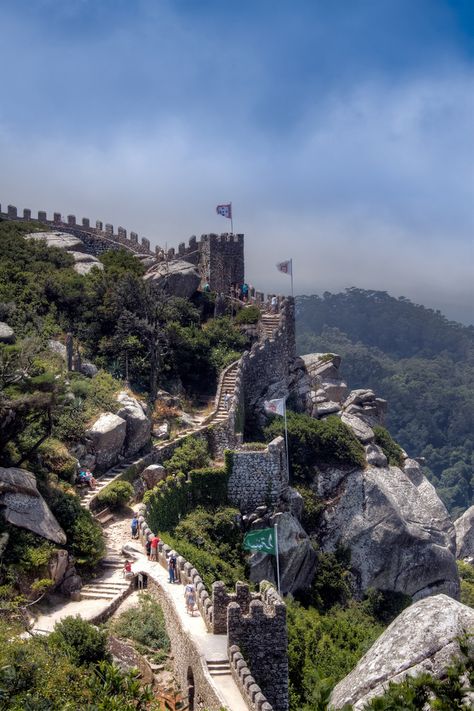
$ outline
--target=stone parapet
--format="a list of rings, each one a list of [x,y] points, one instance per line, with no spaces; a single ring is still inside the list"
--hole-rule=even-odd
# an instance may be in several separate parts
[[[281,436],[274,439],[264,450],[248,451],[249,450],[233,452],[232,465],[228,486],[228,495],[230,504],[237,507],[244,513],[252,512],[260,505],[274,506],[279,502],[289,483],[284,440]]]
[[[107,223],[104,230],[102,221],[97,220],[95,228],[91,227],[91,222],[89,218],[82,218],[82,224],[78,224],[75,215],[68,215],[65,221],[61,213],[55,212],[52,220],[48,220],[46,211],[39,211],[37,219],[32,217],[31,209],[23,209],[23,216],[19,216],[17,208],[11,205],[7,206],[7,212],[3,213],[0,206],[0,216],[5,219],[14,220],[25,220],[53,226],[56,229],[72,234],[82,240],[86,245],[88,252],[97,255],[111,249],[118,249],[122,246],[132,252],[143,255],[155,256],[155,251],[151,250],[150,241],[142,236],[140,243],[136,232],[130,233],[130,240],[127,236],[127,232],[123,227],[119,227],[115,235],[112,223]]]

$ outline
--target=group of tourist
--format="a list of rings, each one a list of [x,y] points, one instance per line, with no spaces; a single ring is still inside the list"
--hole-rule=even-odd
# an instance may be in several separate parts
[[[196,602],[196,590],[194,584],[189,583],[185,586],[184,595],[185,599],[186,611],[193,616]],[[168,582],[171,584],[180,583],[180,579],[176,556],[174,552],[171,552],[168,558]],[[151,561],[158,562],[158,546],[160,539],[157,534],[153,534],[146,542],[146,546],[147,558]],[[131,522],[131,534],[133,539],[139,538],[139,522],[137,516],[134,515]],[[126,577],[133,575],[131,562],[126,560],[124,565],[123,574]]]

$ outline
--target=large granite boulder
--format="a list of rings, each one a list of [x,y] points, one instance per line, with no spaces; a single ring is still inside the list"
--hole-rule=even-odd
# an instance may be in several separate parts
[[[302,356],[302,359],[311,384],[311,390],[316,391],[319,389],[323,390],[328,400],[339,404],[344,400],[348,393],[348,389],[347,385],[340,375],[339,370],[341,359],[339,355],[331,353],[313,353]]]
[[[357,389],[350,392],[343,404],[343,408],[346,416],[356,416],[364,421],[370,426],[383,425],[385,420],[385,416],[387,411],[387,401],[381,398],[377,398],[371,389]]]
[[[399,683],[407,677],[427,673],[437,678],[444,678],[447,669],[454,660],[463,658],[460,641],[466,634],[471,633],[471,653],[474,654],[474,644],[472,638],[472,632],[474,628],[474,610],[444,595],[440,594],[417,602],[402,612],[376,641],[350,674],[337,684],[332,693],[329,704],[331,708],[340,709],[346,704],[353,704],[354,711],[360,711],[375,696],[383,695],[390,682]]]
[[[73,257],[75,262],[74,266],[74,270],[78,273],[82,275],[88,274],[95,267],[100,270],[104,270],[104,265],[93,255],[77,251],[68,251]]]
[[[147,271],[144,277],[145,280],[150,280],[161,290],[178,297],[188,298],[192,296],[198,288],[201,280],[198,271],[194,265],[183,260],[177,259],[172,261],[159,263]]]
[[[125,456],[132,456],[141,450],[145,445],[149,443],[151,435],[151,422],[146,413],[146,406],[144,406],[135,398],[125,391],[121,391],[117,397],[117,401],[122,405],[116,414],[126,422],[126,434],[124,448],[124,452]]]
[[[25,239],[30,240],[44,240],[48,247],[55,247],[69,251],[86,253],[87,249],[85,243],[78,238],[65,232],[57,231],[51,232],[36,232],[25,235]]]
[[[127,423],[123,418],[113,413],[108,412],[100,415],[91,428],[86,431],[88,452],[95,457],[96,466],[99,471],[103,471],[109,468],[115,464],[122,452],[126,435]]]
[[[269,522],[271,526],[278,524],[278,538],[281,593],[286,594],[309,588],[316,572],[317,556],[310,539],[295,516],[288,512],[278,513],[271,517]],[[275,556],[256,552],[250,556],[250,581],[255,582],[266,580],[276,584]]]
[[[15,335],[13,329],[9,325],[4,322],[0,322],[0,343],[9,344],[14,343],[15,339]]]
[[[392,466],[371,466],[347,470],[331,468],[321,472],[316,483],[317,493],[326,503],[318,535],[322,551],[334,551],[340,543],[350,550],[354,591],[359,597],[369,588],[401,592],[417,599],[441,592],[457,598],[459,594],[459,581],[455,557],[455,537],[453,525],[444,506],[418,464],[413,460],[408,460],[409,465],[405,470]]]
[[[141,472],[140,477],[143,481],[145,486],[145,490],[150,490],[154,488],[158,483],[166,478],[166,472],[165,468],[161,465],[157,464],[153,464],[148,466]]]
[[[474,558],[474,504],[459,518],[454,523],[456,534],[456,552],[457,558]]]
[[[66,544],[66,535],[51,512],[45,501],[37,489],[35,476],[26,470],[15,468],[6,468],[0,467],[0,509],[6,522],[18,527],[27,529],[40,536],[61,545]]]

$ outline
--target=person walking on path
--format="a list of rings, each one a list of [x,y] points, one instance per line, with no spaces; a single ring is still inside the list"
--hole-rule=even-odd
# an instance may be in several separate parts
[[[227,390],[224,396],[224,405],[226,410],[229,411],[231,398],[231,395]]]
[[[151,553],[151,541],[149,538],[146,542],[146,548],[147,558],[150,559]]]
[[[151,539],[150,560],[155,561],[157,561],[158,545],[160,538],[155,534]]]
[[[176,558],[173,553],[169,558],[168,563],[169,583],[174,583],[176,580]]]
[[[186,608],[187,612],[193,616],[196,599],[196,594],[195,587],[192,583],[188,583],[185,588],[184,592]]]
[[[271,301],[271,311],[276,314],[278,310],[278,297],[275,295],[273,295]]]
[[[134,539],[138,538],[138,520],[136,516],[134,516],[131,522],[131,533],[132,539]]]

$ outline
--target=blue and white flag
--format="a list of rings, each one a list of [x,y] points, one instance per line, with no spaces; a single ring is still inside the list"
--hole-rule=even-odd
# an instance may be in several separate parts
[[[226,204],[218,205],[216,208],[216,212],[220,215],[225,217],[229,219],[232,219],[232,203],[228,203],[230,204]]]

